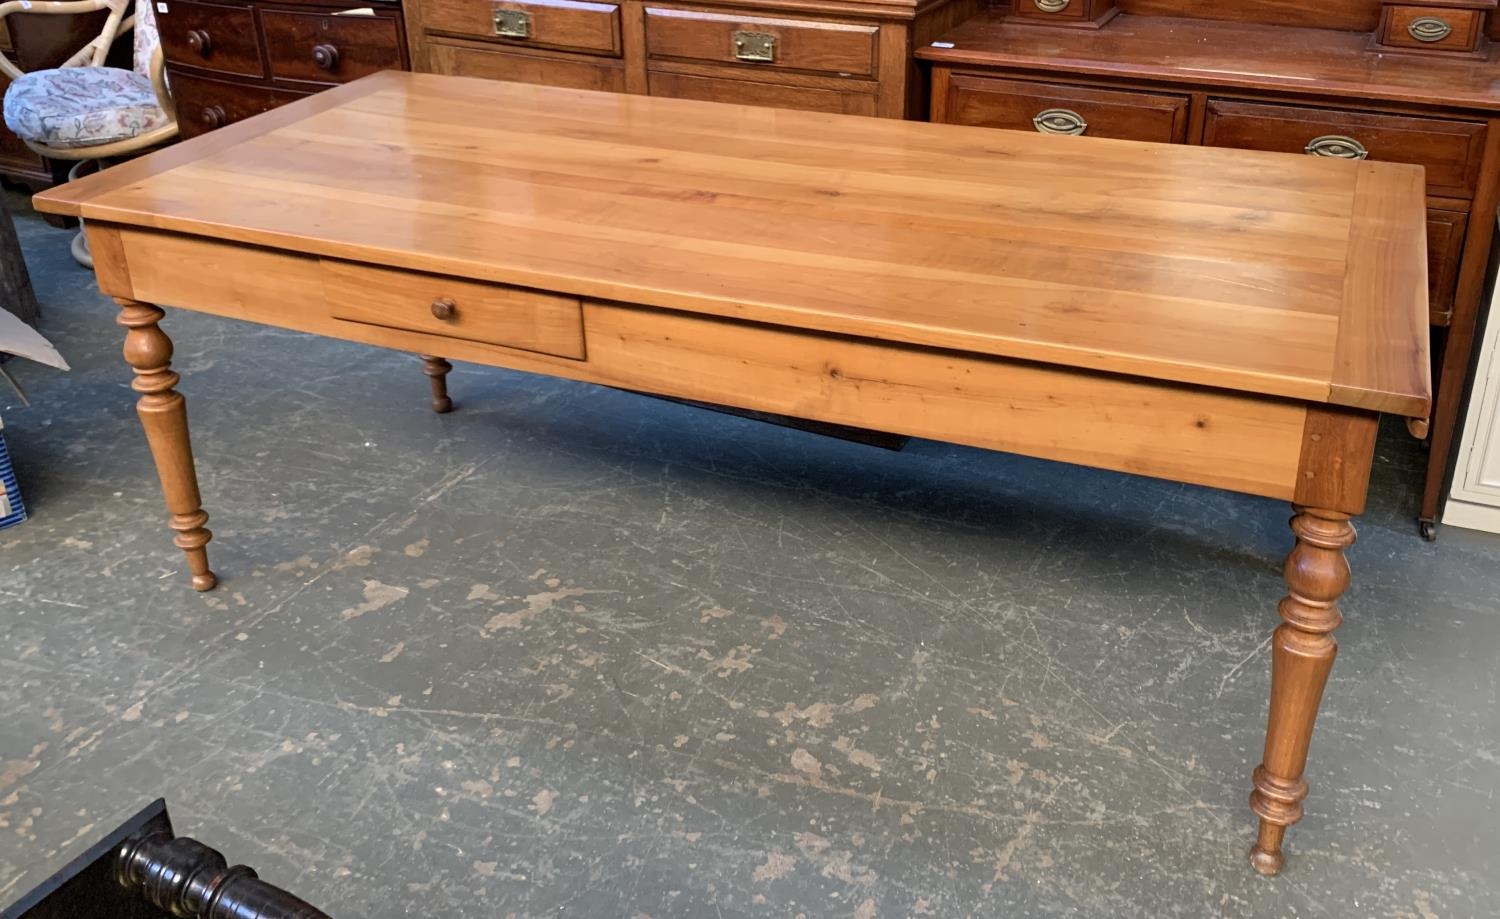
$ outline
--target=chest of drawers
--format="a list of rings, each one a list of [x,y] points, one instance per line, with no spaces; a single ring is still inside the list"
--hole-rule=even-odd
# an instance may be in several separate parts
[[[1020,130],[1409,163],[1424,167],[1427,182],[1430,315],[1433,326],[1437,397],[1428,432],[1430,451],[1419,515],[1425,535],[1432,536],[1450,462],[1450,450],[1468,375],[1471,345],[1480,314],[1500,183],[1500,56],[1484,32],[1500,33],[1500,16],[1491,0],[1452,0],[1453,11],[1427,0],[1410,8],[1368,0],[1328,0],[1324,3],[1254,0],[1214,6],[1183,0],[1118,0],[1098,22],[1081,18],[1050,20],[1037,0],[1015,0],[1015,6],[982,12],[915,53],[931,65],[931,115],[934,121]],[[1085,10],[1081,0],[1067,0],[1061,8]]]
[[[741,2],[648,2],[644,0],[407,0],[405,8],[415,70],[571,87],[899,118],[925,115],[927,90],[912,60],[912,46],[929,41],[978,9],[980,0],[745,0]]]
[[[304,0],[294,3],[260,2],[241,0],[167,0],[158,3],[158,20],[166,64],[183,137],[190,137],[276,107],[286,102],[383,69],[406,69],[408,57],[400,6],[374,0],[366,5],[332,0]]]

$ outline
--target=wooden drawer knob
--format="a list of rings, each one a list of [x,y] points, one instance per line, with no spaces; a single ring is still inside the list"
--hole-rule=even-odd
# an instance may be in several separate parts
[[[188,45],[193,51],[201,56],[206,57],[212,52],[212,42],[208,32],[200,29],[193,29],[187,32],[186,38]]]
[[[223,125],[227,122],[227,114],[221,106],[217,105],[210,105],[203,108],[200,115],[200,119],[204,125],[211,129],[219,127]]]
[[[444,297],[433,300],[431,307],[431,311],[433,316],[439,320],[444,321],[450,321],[456,316],[456,303],[452,298]]]
[[[325,71],[332,71],[337,68],[339,60],[339,51],[335,45],[326,43],[315,45],[312,51],[312,59],[316,67]]]

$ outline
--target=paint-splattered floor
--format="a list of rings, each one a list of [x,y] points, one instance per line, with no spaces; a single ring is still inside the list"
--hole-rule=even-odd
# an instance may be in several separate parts
[[[1287,508],[1265,501],[922,442],[894,454],[602,389],[460,364],[451,381],[458,412],[434,416],[414,358],[188,314],[168,315],[192,419],[221,588],[204,596],[189,591],[133,410],[112,309],[66,255],[67,234],[41,226],[13,193],[49,332],[75,366],[69,374],[13,363],[35,405],[0,394],[7,435],[34,519],[0,536],[0,903],[12,900],[139,805],[164,794],[178,825],[340,917],[651,916],[1381,916],[1454,919],[1500,915],[1499,539],[1448,529],[1435,547],[1417,539],[1410,519],[1419,454],[1401,430],[1386,431],[1335,671],[1313,751],[1308,818],[1292,832],[1287,873],[1271,881],[1249,872],[1248,776],[1259,755]]]

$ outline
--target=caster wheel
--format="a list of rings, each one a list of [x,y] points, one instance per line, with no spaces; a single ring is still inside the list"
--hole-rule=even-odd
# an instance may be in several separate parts
[[[1419,523],[1421,535],[1424,540],[1430,542],[1435,542],[1437,538],[1437,525],[1435,521],[1425,520],[1421,520]]]

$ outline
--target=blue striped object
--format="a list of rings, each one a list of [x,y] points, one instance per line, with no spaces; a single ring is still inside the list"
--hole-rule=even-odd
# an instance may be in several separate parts
[[[27,516],[21,499],[18,485],[2,431],[0,431],[0,529],[15,525],[25,520]]]

